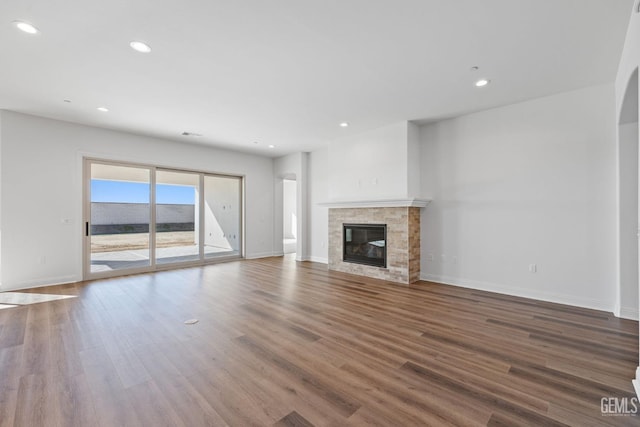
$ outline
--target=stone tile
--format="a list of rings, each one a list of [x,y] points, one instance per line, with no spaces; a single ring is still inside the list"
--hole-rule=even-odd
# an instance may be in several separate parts
[[[395,208],[329,208],[329,268],[333,270],[375,278],[403,283],[411,283],[419,280],[420,270],[420,208],[410,207],[399,207]],[[371,224],[387,224],[387,268],[376,267],[350,263],[342,262],[342,235],[344,223]]]

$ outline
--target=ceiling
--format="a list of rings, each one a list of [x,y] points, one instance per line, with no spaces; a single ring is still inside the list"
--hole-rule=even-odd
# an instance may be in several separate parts
[[[613,82],[634,0],[255,0],[222,1],[208,0],[173,1],[165,0],[4,0],[0,1],[0,108],[100,127],[274,156],[318,148],[337,138],[404,120],[431,121],[587,86]],[[41,31],[37,36],[17,31],[12,20],[28,20]],[[132,40],[143,40],[154,49],[149,54],[137,53],[128,46]],[[476,88],[473,82],[482,77],[492,80],[488,87]],[[186,130],[203,136],[180,136]],[[103,106],[111,111],[104,113],[95,108]]]

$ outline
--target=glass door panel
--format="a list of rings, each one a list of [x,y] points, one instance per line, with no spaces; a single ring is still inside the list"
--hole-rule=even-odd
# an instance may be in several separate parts
[[[156,249],[156,264],[164,264],[191,261],[196,261],[200,259],[199,230],[199,195],[200,175],[193,173],[156,170],[156,232],[155,237]]]
[[[204,175],[204,214],[204,255],[206,259],[225,256],[241,256],[242,232],[242,179],[238,177],[214,176]]]
[[[241,257],[243,253],[243,177],[209,175],[201,172],[170,170],[144,165],[130,165],[99,160],[85,159],[84,216],[86,222],[83,234],[85,277],[89,279],[156,270],[158,266],[186,263],[201,264],[223,257]]]
[[[150,240],[149,227],[151,220],[150,200],[151,196],[151,170],[147,168],[104,164],[91,162],[90,167],[90,213],[88,227],[90,253],[89,260],[91,273],[102,273],[117,270],[142,268],[150,266]]]

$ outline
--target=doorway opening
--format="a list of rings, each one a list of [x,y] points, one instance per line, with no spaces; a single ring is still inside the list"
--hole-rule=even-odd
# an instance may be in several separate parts
[[[283,179],[283,250],[284,254],[291,254],[296,253],[297,241],[297,184],[295,180],[287,179]]]
[[[618,172],[619,216],[618,220],[619,267],[618,288],[616,306],[616,316],[627,318],[638,319],[639,296],[639,273],[640,269],[639,256],[640,233],[639,186],[639,136],[638,117],[639,113],[638,104],[638,69],[632,75],[627,86],[618,123]]]

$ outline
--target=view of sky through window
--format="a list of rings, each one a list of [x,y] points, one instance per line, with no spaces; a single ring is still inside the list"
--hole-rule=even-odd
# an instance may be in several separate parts
[[[114,203],[149,203],[150,184],[146,183],[91,179],[91,202]],[[194,187],[186,186],[160,184],[156,186],[156,204],[184,204],[191,205],[195,204],[195,191]]]

